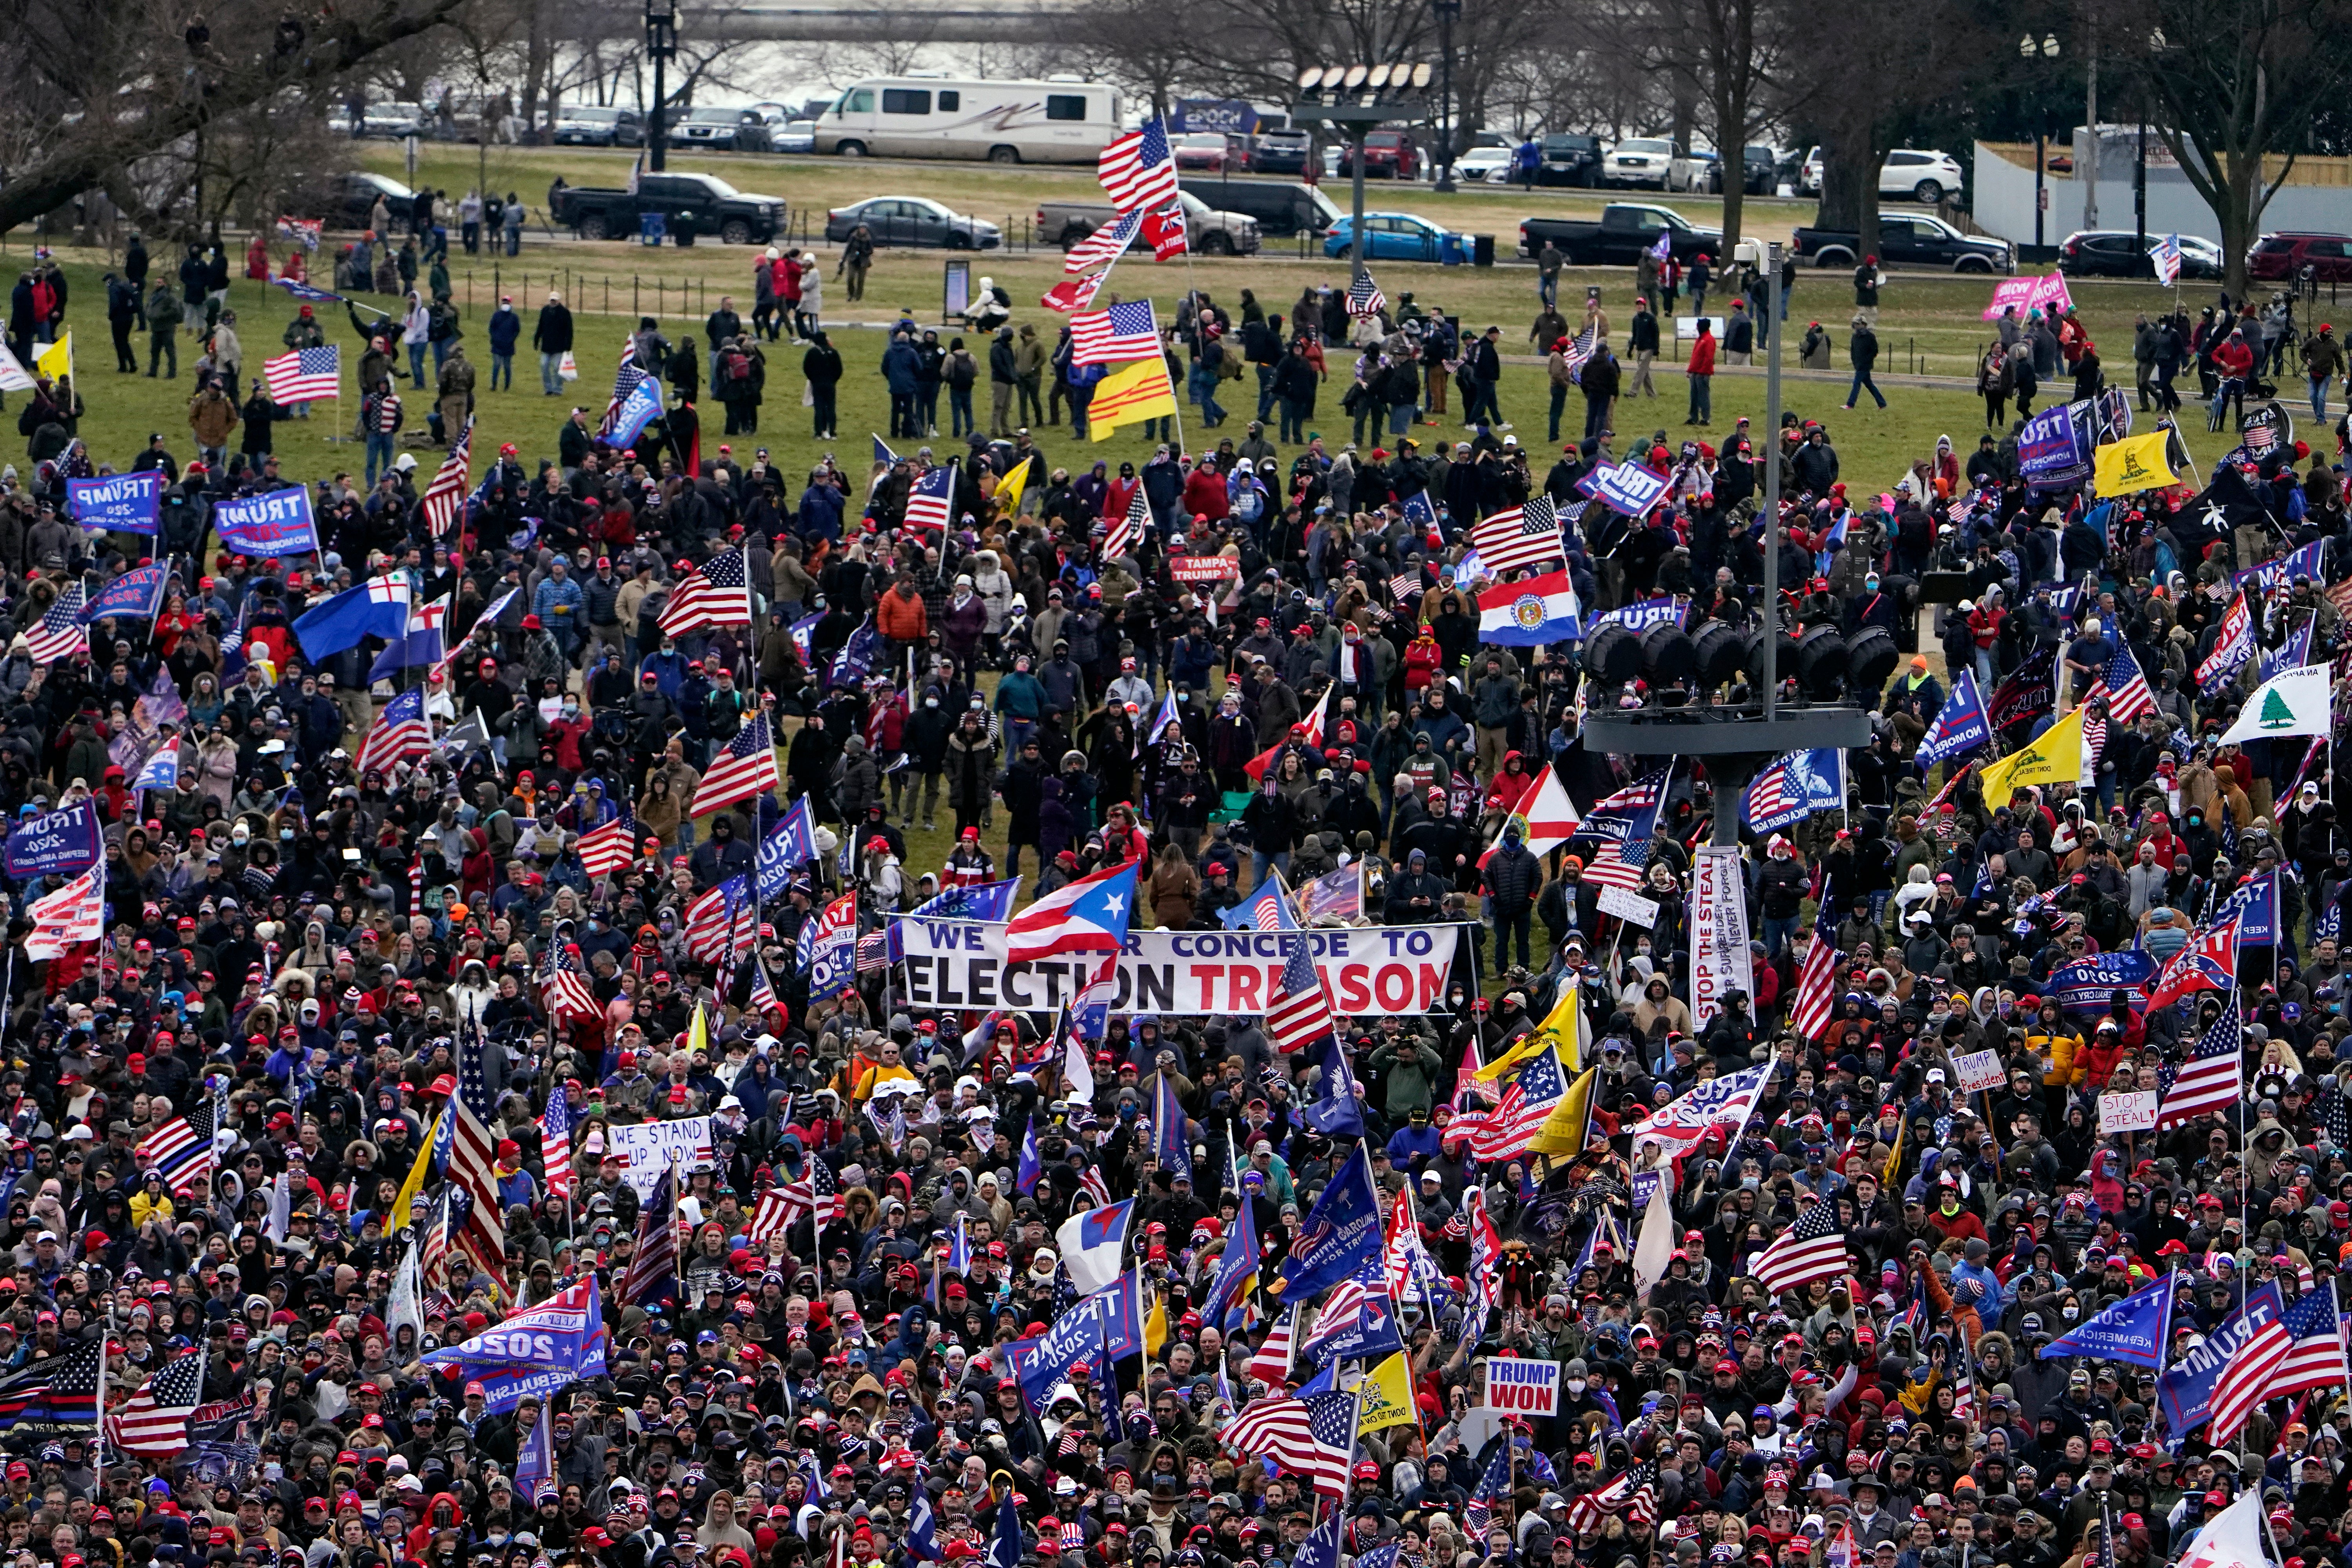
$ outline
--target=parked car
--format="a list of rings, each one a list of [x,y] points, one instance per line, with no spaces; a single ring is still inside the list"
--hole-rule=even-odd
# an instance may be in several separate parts
[[[793,119],[777,127],[771,127],[772,150],[780,153],[812,153],[814,149],[816,121],[813,119]]]
[[[2063,273],[2075,277],[2150,278],[2156,275],[2152,257],[2134,230],[2083,230],[2070,235],[2061,243],[2058,268]],[[2222,254],[2219,246],[2200,237],[2180,235],[2181,277],[2188,279],[2218,279],[2222,276]],[[2148,247],[2162,239],[2162,235],[2148,235]]]
[[[1557,133],[1545,136],[1541,145],[1542,159],[1538,183],[1547,185],[1592,188],[1600,183],[1601,167],[1606,148],[1597,136],[1577,133]]]
[[[559,145],[620,146],[642,146],[646,141],[643,116],[634,109],[584,105],[563,107],[557,115],[552,138]]]
[[[1928,215],[1882,215],[1875,253],[1882,264],[1936,267],[1963,273],[2015,272],[2015,250],[2006,241],[1966,235],[1942,219]],[[1822,268],[1853,267],[1866,252],[1855,232],[1799,226],[1792,234],[1796,256]]]
[[[1807,150],[1800,165],[1799,177],[1794,185],[1799,195],[1818,196],[1822,191],[1824,163],[1822,148],[1817,144]]]
[[[1709,151],[1693,151],[1677,165],[1670,177],[1670,188],[1695,194],[1719,192],[1723,189],[1720,155]]]
[[[1602,184],[1613,187],[1641,187],[1665,190],[1677,188],[1685,175],[1690,158],[1685,149],[1670,140],[1654,138],[1632,138],[1616,143],[1601,159]]]
[[[378,139],[396,139],[429,135],[430,118],[420,102],[389,101],[367,105],[362,115],[361,133],[363,137]]]
[[[1257,132],[1252,154],[1252,165],[1258,173],[1294,174],[1305,173],[1314,151],[1312,135],[1305,130],[1285,129]]]
[[[1283,239],[1303,233],[1321,235],[1340,216],[1339,209],[1320,187],[1301,183],[1188,175],[1180,177],[1180,191],[1214,211],[1244,215],[1255,221],[1265,239]]]
[[[824,236],[828,244],[840,244],[861,223],[867,226],[877,247],[940,247],[954,250],[992,249],[1003,244],[1002,229],[994,223],[955,212],[938,201],[918,196],[886,196],[872,198],[828,212]]]
[[[1458,247],[1465,243],[1459,235],[1429,219],[1414,214],[1386,212],[1365,213],[1365,258],[1435,262],[1445,257],[1445,243],[1450,237]],[[1327,258],[1349,255],[1353,247],[1353,216],[1342,216],[1326,233],[1324,247]]]
[[[1685,265],[1703,253],[1720,258],[1723,253],[1721,230],[1698,227],[1673,209],[1639,204],[1612,204],[1604,207],[1599,221],[1545,218],[1524,219],[1519,226],[1518,255],[1535,259],[1547,241],[1557,244],[1570,265],[1635,264],[1642,253],[1654,246],[1662,231],[1668,233],[1671,253]]]
[[[1778,151],[1768,144],[1748,144],[1742,151],[1743,191],[1751,195],[1773,195],[1777,191],[1780,156]]]
[[[696,108],[668,124],[667,134],[670,146],[746,152],[769,152],[772,146],[766,121],[754,109]]]
[[[1466,151],[1455,159],[1453,170],[1457,180],[1500,184],[1509,184],[1513,177],[1516,158],[1515,150],[1509,147],[1479,146]]]
[[[320,219],[329,228],[365,228],[375,202],[381,197],[394,214],[405,214],[415,192],[397,179],[368,172],[347,172],[324,175],[286,198],[283,209],[291,216]]]
[[[1419,150],[1406,132],[1376,131],[1367,134],[1363,147],[1366,178],[1418,179],[1422,166]],[[1353,177],[1352,142],[1341,147],[1338,174]]]
[[[2247,255],[2248,279],[2260,281],[2282,281],[2298,279],[2306,265],[2318,282],[2352,282],[2352,237],[2332,234],[2294,232],[2263,235]]]
[[[1890,152],[1879,173],[1879,193],[1881,196],[1908,197],[1929,206],[1940,203],[1945,196],[1963,189],[1964,176],[1959,163],[1948,154],[1940,152],[1900,149]]]
[[[1246,162],[1232,163],[1227,135],[1218,132],[1198,132],[1181,134],[1172,142],[1172,154],[1178,170],[1226,171],[1229,167],[1235,172],[1246,168]]]
[[[638,235],[642,214],[660,214],[668,235],[681,244],[691,244],[698,237],[710,237],[730,245],[770,242],[785,226],[786,205],[781,198],[739,192],[729,182],[709,174],[645,173],[636,177],[636,190],[571,186],[554,193],[550,204],[552,222],[572,229],[583,240],[617,239]]]
[[[1254,254],[1261,248],[1262,234],[1256,220],[1242,212],[1217,210],[1188,192],[1180,191],[1180,203],[1185,214],[1188,245],[1193,253],[1203,256]],[[1040,204],[1034,217],[1038,240],[1068,249],[1116,219],[1118,210],[1108,202],[1070,202],[1050,201]],[[1140,228],[1129,247],[1147,245]]]

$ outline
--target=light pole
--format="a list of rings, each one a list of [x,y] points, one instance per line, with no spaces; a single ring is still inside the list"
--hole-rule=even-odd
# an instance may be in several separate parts
[[[656,172],[665,171],[667,145],[666,64],[675,55],[677,16],[675,0],[647,0],[645,16],[647,56],[653,67],[653,95],[647,117],[647,141],[650,169]]]
[[[2037,98],[2033,108],[2035,133],[2035,190],[2034,246],[2040,250],[2046,243],[2044,231],[2047,198],[2045,181],[2046,137],[2044,127],[2046,113]],[[2019,47],[2021,58],[2030,62],[2039,58],[2055,61],[2061,53],[2061,45],[2053,33],[2037,40],[2029,34],[2021,37]]]
[[[1441,78],[1439,174],[1433,188],[1438,193],[1453,194],[1457,188],[1452,174],[1453,163],[1452,133],[1454,126],[1451,94],[1452,36],[1453,25],[1461,14],[1461,0],[1432,0],[1440,26]]]

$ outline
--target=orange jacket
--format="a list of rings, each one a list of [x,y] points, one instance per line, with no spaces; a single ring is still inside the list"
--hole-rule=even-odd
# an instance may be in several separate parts
[[[926,606],[919,594],[895,586],[881,597],[877,609],[877,628],[882,635],[899,642],[919,642],[926,638],[929,630]]]

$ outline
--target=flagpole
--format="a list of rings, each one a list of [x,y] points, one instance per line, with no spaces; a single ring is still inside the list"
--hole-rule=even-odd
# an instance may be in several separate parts
[[[104,1470],[107,1373],[115,1312],[113,1293],[110,1291],[107,1297],[106,1322],[102,1330],[94,1415],[93,1471],[102,1487]]]

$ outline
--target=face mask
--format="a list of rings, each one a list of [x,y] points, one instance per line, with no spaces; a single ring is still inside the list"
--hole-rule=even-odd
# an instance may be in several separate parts
[[[1571,1378],[1567,1381],[1567,1386],[1571,1394],[1581,1394],[1587,1386],[1586,1380],[1578,1378]]]
[[[249,840],[249,830],[242,826],[232,831],[231,838],[234,843],[241,846],[247,844]]]
[[[2074,1305],[2070,1304],[2061,1307],[2061,1316],[2066,1321],[2071,1321],[2075,1320],[2078,1315],[2079,1308]]]
[[[279,837],[282,842],[290,842],[296,836],[291,829],[281,830]]]
[[[927,698],[923,705],[928,709],[936,709],[940,705],[937,698]]]

